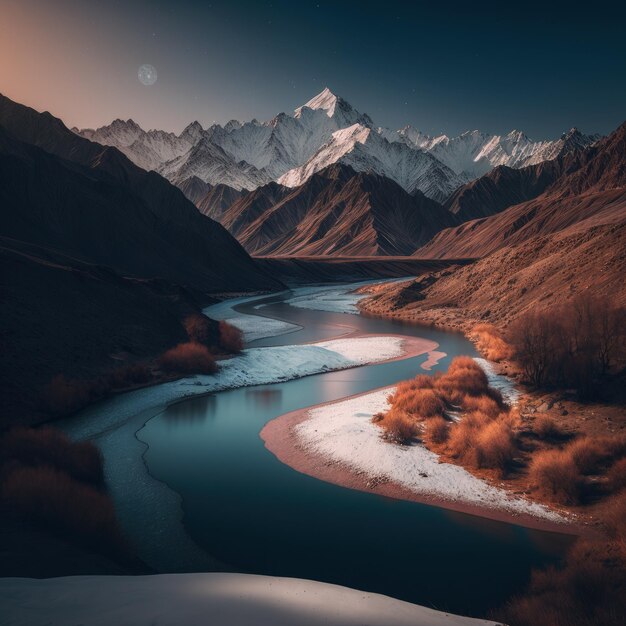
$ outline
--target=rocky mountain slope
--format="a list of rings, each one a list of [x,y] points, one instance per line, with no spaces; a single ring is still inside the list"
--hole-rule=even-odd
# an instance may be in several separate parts
[[[349,256],[386,255],[407,255],[445,226],[456,223],[456,217],[418,191],[412,196],[392,180],[373,173],[357,172],[349,166],[336,163],[314,174],[300,186],[292,189],[273,182],[247,194],[230,206],[221,217],[221,221],[249,252],[256,255],[338,255]]]
[[[534,236],[556,233],[567,228],[585,229],[594,225],[615,223],[623,219],[626,207],[626,123],[607,137],[581,152],[562,156],[550,165],[544,164],[513,173],[505,172],[501,180],[490,174],[485,181],[479,180],[471,187],[461,191],[452,200],[450,207],[460,213],[484,209],[493,210],[517,194],[530,193],[539,190],[553,178],[542,193],[531,200],[510,206],[496,215],[463,223],[459,226],[441,231],[429,244],[417,250],[416,255],[428,258],[481,257],[502,247],[520,243]],[[511,175],[516,179],[515,185],[511,183]]]
[[[566,304],[579,293],[610,297],[618,306],[626,304],[626,123],[608,137],[578,154],[561,157],[561,172],[542,194],[531,200],[511,207],[493,216],[469,222],[441,232],[428,244],[417,251],[416,257],[441,258],[459,256],[483,256],[480,260],[468,265],[422,275],[419,279],[381,289],[363,305],[369,312],[435,323],[456,328],[465,328],[479,320],[493,321],[502,327],[525,311]]]

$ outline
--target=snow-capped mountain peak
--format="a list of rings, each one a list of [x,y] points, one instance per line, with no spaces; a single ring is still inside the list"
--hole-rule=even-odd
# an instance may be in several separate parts
[[[336,95],[332,93],[328,87],[325,87],[322,92],[321,92],[311,99],[301,107],[295,110],[296,116],[303,107],[307,107],[314,110],[318,110],[320,109],[325,111],[330,118],[334,114],[337,103],[339,99]]]
[[[370,117],[366,114],[362,114],[343,98],[334,94],[327,87],[303,106],[297,108],[294,113],[294,117],[298,119],[306,115],[307,110],[324,112],[326,116],[332,119],[336,128],[343,128],[358,123],[367,126],[372,127],[373,123]]]
[[[314,173],[334,163],[349,165],[357,171],[372,171],[394,180],[412,194],[417,189],[434,199],[443,200],[459,185],[483,175],[498,165],[519,168],[584,148],[597,140],[598,136],[586,136],[573,127],[559,139],[551,141],[533,141],[518,129],[502,135],[487,134],[477,130],[466,131],[457,136],[437,135],[432,137],[410,125],[398,130],[375,127],[371,119],[327,87],[291,114],[280,113],[267,122],[230,120],[226,125],[214,124],[206,129],[197,121],[191,123],[179,135],[159,130],[144,131],[135,121],[117,119],[109,125],[96,129],[75,130],[78,134],[103,144],[116,146],[140,167],[157,170],[175,183],[196,176],[200,181],[214,185],[223,183],[239,189],[252,189],[274,180],[289,186],[300,185]]]

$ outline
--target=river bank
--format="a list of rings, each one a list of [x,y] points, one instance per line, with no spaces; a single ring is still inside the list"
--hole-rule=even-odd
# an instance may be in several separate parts
[[[392,386],[288,413],[268,423],[260,433],[267,449],[280,460],[296,470],[319,479],[346,487],[389,497],[434,505],[460,512],[546,531],[577,534],[582,530],[567,513],[554,510],[543,505],[512,494],[503,489],[477,478],[459,466],[446,463],[419,443],[409,446],[401,446],[382,441],[380,430],[370,421],[374,415],[388,408],[387,398],[396,388]]]

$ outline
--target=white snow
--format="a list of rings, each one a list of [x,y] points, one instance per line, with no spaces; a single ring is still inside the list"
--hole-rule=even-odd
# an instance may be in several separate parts
[[[287,304],[299,308],[341,313],[358,314],[357,303],[368,295],[366,294],[359,294],[350,292],[345,286],[336,286],[318,287],[305,287],[294,290],[294,296],[286,300]]]
[[[305,447],[325,457],[371,477],[382,478],[401,485],[416,493],[450,501],[506,511],[512,514],[527,514],[553,521],[564,521],[561,516],[542,505],[509,495],[505,490],[496,488],[477,478],[459,466],[439,462],[439,457],[421,444],[402,446],[384,441],[381,437],[381,429],[370,420],[374,414],[389,409],[388,397],[395,388],[387,388],[336,403],[317,407],[309,411],[309,418],[295,427],[296,436]]]
[[[2,608],[2,623],[13,626],[66,626],[72,624],[88,626],[259,626],[495,626],[494,622],[452,615],[384,596],[320,582],[298,579],[240,574],[198,573],[126,577],[112,576],[83,576],[47,579],[5,578],[0,581],[0,604]]]
[[[310,344],[251,348],[243,351],[242,355],[220,362],[220,369],[216,375],[200,376],[180,382],[203,387],[205,391],[216,391],[238,387],[280,382],[318,373],[349,368],[368,363],[375,363],[401,356],[403,351],[401,338],[381,336],[338,339]]]
[[[240,315],[228,319],[228,323],[240,329],[243,333],[245,342],[251,342],[260,339],[277,336],[298,330],[300,327],[294,324],[273,318],[249,315]]]
[[[478,357],[474,359],[481,367],[487,376],[490,386],[496,388],[501,392],[504,399],[509,405],[513,406],[517,405],[520,395],[520,391],[515,387],[515,382],[506,376],[497,373],[492,363],[486,359]]]
[[[244,314],[234,310],[234,306],[258,299],[258,295],[231,299],[208,307],[203,310],[206,315],[216,320],[224,320],[240,329],[244,334],[244,341],[248,343],[260,339],[277,336],[298,330],[300,326],[284,321],[260,315],[252,315]]]
[[[393,179],[411,193],[417,188],[433,199],[444,201],[456,187],[501,165],[518,168],[554,158],[561,152],[589,145],[598,139],[598,135],[584,135],[573,128],[557,140],[533,141],[520,131],[512,131],[506,135],[494,135],[469,130],[454,138],[443,135],[430,137],[409,125],[398,131],[375,127],[370,117],[359,112],[343,99],[326,89],[294,111],[293,116],[282,112],[266,122],[232,120],[223,126],[215,124],[205,130],[197,121],[190,124],[179,135],[159,130],[146,131],[131,120],[118,120],[97,129],[73,130],[92,141],[117,147],[140,167],[157,170],[177,184],[193,175],[210,184],[224,183],[238,189],[253,189],[274,180],[289,186],[301,184],[313,173],[339,160],[352,166],[358,171],[372,170]]]

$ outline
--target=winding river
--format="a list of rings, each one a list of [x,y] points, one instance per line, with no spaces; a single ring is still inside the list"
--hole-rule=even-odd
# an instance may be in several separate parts
[[[193,380],[144,389],[109,399],[66,421],[62,426],[74,439],[93,439],[103,450],[107,478],[123,528],[140,557],[157,571],[168,572],[212,570],[217,569],[313,579],[384,594],[431,607],[467,615],[481,615],[524,587],[532,568],[558,561],[572,538],[410,502],[399,501],[326,483],[298,472],[278,461],[264,446],[258,434],[267,421],[292,410],[356,394],[414,376],[428,355],[316,375],[269,385],[240,388],[204,396]],[[337,337],[350,325],[361,332],[411,335],[433,339],[447,355],[431,371],[446,370],[451,358],[460,354],[475,355],[474,346],[462,336],[400,322],[298,308],[286,302],[294,293],[245,299],[234,307],[237,312],[288,321],[300,327],[293,332],[252,342],[248,347],[294,345]],[[181,394],[193,396],[180,401]]]

